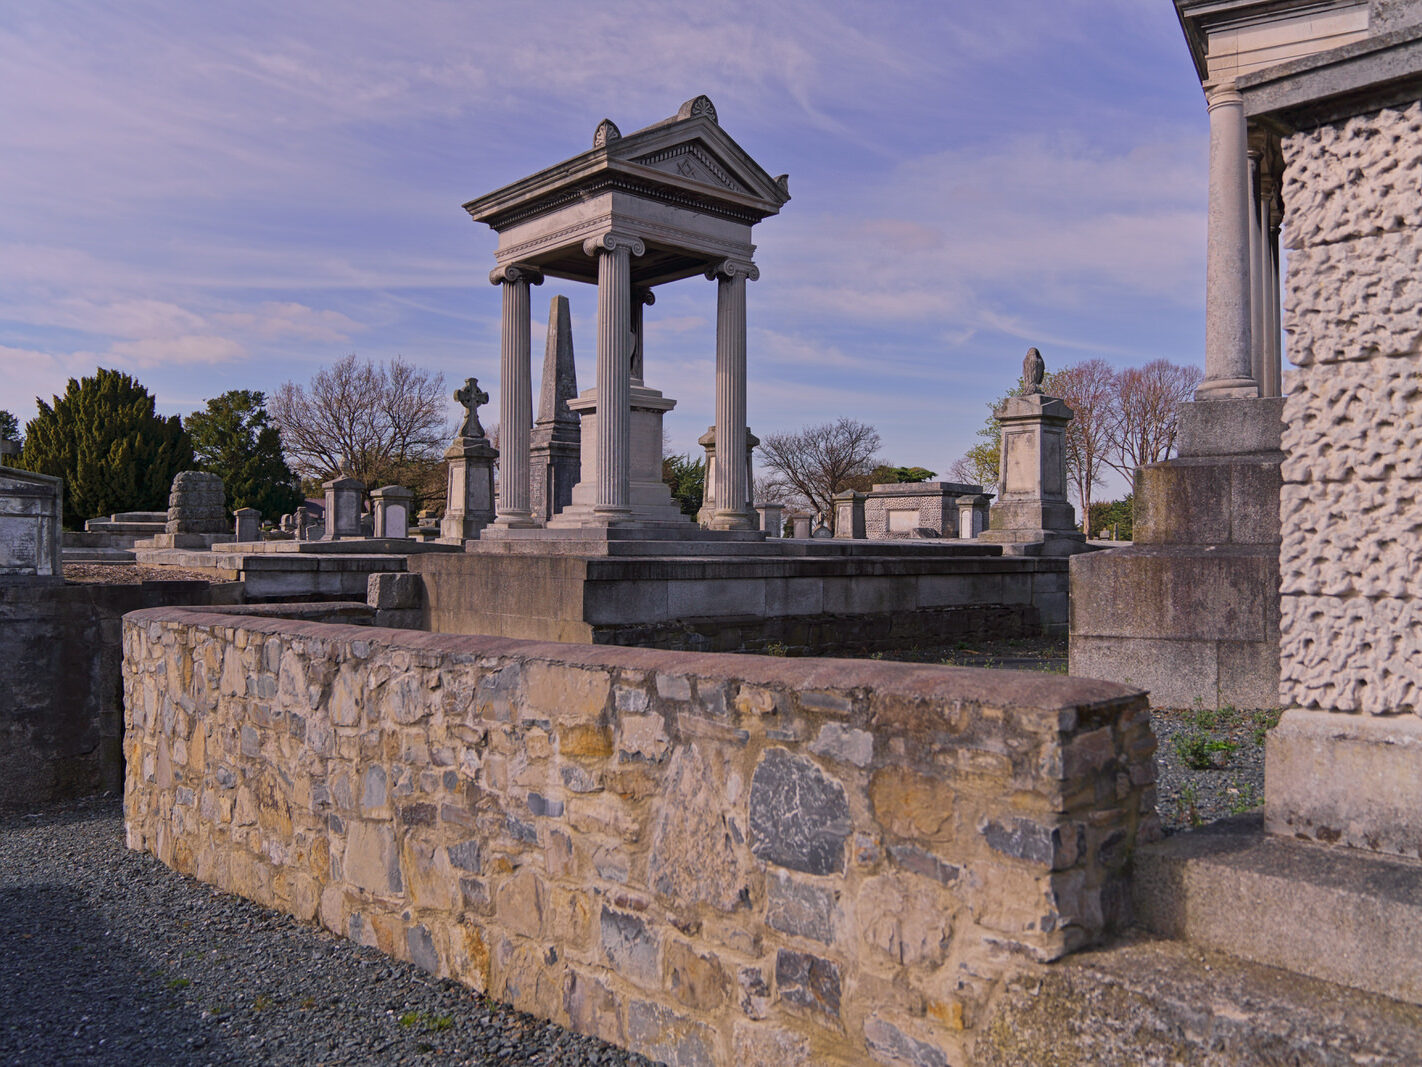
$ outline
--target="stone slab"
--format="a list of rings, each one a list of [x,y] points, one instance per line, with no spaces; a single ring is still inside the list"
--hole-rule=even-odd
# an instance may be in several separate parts
[[[1144,1064],[1200,1064],[1239,1067],[1274,1067],[1278,1065],[1407,1064],[1422,1062],[1422,1008],[1178,942],[1139,938],[1111,948],[1079,954],[1048,968],[1028,968],[1005,983],[975,1043],[971,1062],[980,1067],[1020,1067],[1024,1065],[1135,1067]]]
[[[1200,830],[1175,835],[1136,851],[1133,897],[1137,920],[1155,933],[1322,980],[1422,1005],[1422,958],[1415,950],[1422,938],[1422,863],[1311,843],[1267,833],[1258,815],[1225,820]]]
[[[1268,828],[1275,833],[1350,846],[1365,851],[1422,857],[1422,720],[1413,715],[1378,716],[1289,709],[1266,741],[1266,817]]]

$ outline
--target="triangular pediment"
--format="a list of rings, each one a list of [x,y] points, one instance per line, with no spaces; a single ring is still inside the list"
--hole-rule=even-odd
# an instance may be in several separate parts
[[[720,159],[703,143],[697,141],[678,144],[634,158],[629,161],[667,173],[746,195],[754,195],[754,191],[733,176],[726,162]]]

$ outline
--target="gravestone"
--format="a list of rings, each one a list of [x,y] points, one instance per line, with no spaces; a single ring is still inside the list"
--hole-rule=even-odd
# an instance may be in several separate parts
[[[224,484],[219,475],[201,471],[182,471],[175,476],[170,489],[169,504],[164,532],[144,541],[135,542],[135,548],[176,549],[205,549],[219,543],[230,543],[233,539],[227,519]]]
[[[447,505],[440,527],[440,542],[455,543],[477,539],[495,518],[493,478],[493,464],[499,453],[489,442],[478,416],[478,408],[489,401],[489,395],[479,388],[477,379],[471,377],[452,396],[465,407],[465,418],[444,456],[447,463]]]
[[[796,539],[807,539],[811,537],[811,517],[804,515],[796,515],[792,517],[792,537]]]
[[[866,538],[865,515],[865,494],[854,490],[847,490],[833,496],[833,505],[835,509],[835,522],[834,537],[842,539],[862,539]]]
[[[769,538],[779,538],[783,536],[783,505],[777,504],[757,504],[755,507],[760,519],[760,529],[766,533]]]
[[[376,538],[406,539],[409,535],[409,517],[414,494],[410,489],[392,485],[379,488],[371,492],[374,509],[372,534]]]
[[[240,543],[245,542],[256,542],[261,540],[261,513],[255,508],[240,508],[235,511],[235,540]]]
[[[357,479],[341,477],[322,483],[325,494],[325,528],[322,539],[328,541],[348,537],[358,538],[362,536],[361,507],[365,490],[364,483]]]
[[[990,494],[970,494],[957,497],[958,515],[958,537],[964,539],[977,538],[988,526]]]

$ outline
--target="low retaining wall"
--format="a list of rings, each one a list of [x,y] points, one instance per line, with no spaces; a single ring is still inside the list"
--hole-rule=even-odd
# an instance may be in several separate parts
[[[123,780],[122,751],[121,617],[127,612],[148,607],[179,604],[227,604],[241,599],[241,586],[193,581],[157,581],[129,584],[68,584],[56,577],[0,576],[0,806],[31,805],[119,790]]]
[[[1151,735],[1144,695],[1125,687],[1073,678],[890,663],[693,654],[368,629],[184,610],[147,610],[125,618],[127,841],[188,874],[301,917],[540,1015],[674,1064],[963,1063],[992,992],[1012,969],[1092,943],[1126,916],[1125,868],[1137,839],[1156,836]]]

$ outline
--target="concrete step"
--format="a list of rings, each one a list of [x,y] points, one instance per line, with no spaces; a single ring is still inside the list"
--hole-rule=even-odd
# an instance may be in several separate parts
[[[1196,1064],[1235,1067],[1422,1063],[1422,1008],[1173,941],[1137,937],[1111,948],[1075,955],[1051,966],[1027,969],[1007,982],[980,1028],[972,1063],[992,1067],[1067,1067],[1127,1067]]]
[[[64,562],[102,562],[111,563],[132,562],[136,559],[134,551],[128,549],[109,547],[63,547],[62,552]]]
[[[1422,1005],[1422,862],[1265,834],[1261,815],[1227,820],[1141,848],[1135,854],[1134,903],[1137,920],[1154,933],[1304,975]]]

